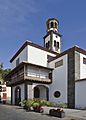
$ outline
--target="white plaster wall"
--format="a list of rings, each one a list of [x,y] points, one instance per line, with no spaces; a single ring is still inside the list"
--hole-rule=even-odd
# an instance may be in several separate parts
[[[58,35],[54,34],[53,35],[53,42],[52,47],[53,45],[53,51],[58,51],[59,54],[61,50],[61,39]],[[59,44],[60,48],[56,50],[56,48],[54,46],[54,40],[57,40],[55,41],[60,43]],[[56,38],[56,36],[57,36],[57,37]]]
[[[83,64],[83,57],[86,58],[86,55],[84,55],[80,53],[80,79],[86,78],[86,64]]]
[[[19,57],[20,63],[24,61],[27,61],[27,47],[25,47],[19,55],[15,58],[11,64],[11,69],[14,69],[16,66],[16,61]]]
[[[33,99],[33,95],[34,93],[33,92],[32,85],[29,85],[28,83],[27,88],[27,99],[30,100],[28,99]]]
[[[50,35],[48,35],[45,40],[45,45],[49,40],[50,42]]]
[[[13,99],[12,103],[15,104],[15,88],[19,86],[21,89],[21,100],[22,102],[25,98],[24,92],[25,88],[24,90],[25,86],[24,84],[19,84],[21,85],[14,86],[13,89],[13,95],[12,93],[13,97],[12,101]]]
[[[50,53],[40,49],[36,48],[32,46],[28,45],[28,57],[27,55],[28,59],[28,62],[33,64],[40,65],[46,67],[47,67],[47,55],[55,56],[55,54]]]
[[[7,103],[11,104],[11,87],[7,87]]]
[[[75,83],[75,107],[78,108],[86,108],[86,93],[85,95],[86,87],[86,81],[79,81]]]
[[[49,97],[50,101],[55,102],[62,102],[67,103],[67,80],[68,82],[67,77],[68,71],[67,73],[68,70],[67,65],[68,67],[67,54],[63,56],[51,62],[50,62],[49,66],[54,68],[53,73],[53,74],[52,78],[53,76],[52,83],[49,88]],[[55,62],[62,60],[63,58],[63,65],[59,67],[55,68]],[[54,96],[54,92],[56,91],[60,91],[61,95],[59,98],[55,98]]]

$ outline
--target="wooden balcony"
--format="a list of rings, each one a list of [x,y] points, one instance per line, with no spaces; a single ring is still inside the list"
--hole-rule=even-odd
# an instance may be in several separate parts
[[[7,86],[11,86],[16,84],[20,84],[26,81],[33,82],[37,82],[46,84],[50,84],[52,81],[52,73],[47,74],[47,77],[44,73],[43,75],[39,73],[40,74],[38,74],[34,72],[35,73],[31,72],[27,72],[26,67],[27,69],[27,65],[22,65],[24,66],[19,67],[19,69],[15,69],[12,71],[11,72],[11,73],[6,76]],[[38,68],[41,69],[43,68]],[[48,68],[47,70],[49,71]],[[51,73],[51,70],[50,71]]]

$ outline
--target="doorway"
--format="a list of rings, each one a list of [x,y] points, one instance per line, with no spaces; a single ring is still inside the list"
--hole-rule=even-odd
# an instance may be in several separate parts
[[[19,103],[21,100],[21,88],[20,87],[16,87],[15,92],[15,105],[19,105]]]

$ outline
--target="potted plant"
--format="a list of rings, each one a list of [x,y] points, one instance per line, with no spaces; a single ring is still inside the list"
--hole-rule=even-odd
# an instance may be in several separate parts
[[[49,114],[49,115],[61,118],[65,117],[65,111],[64,113],[63,109],[59,108],[61,109],[50,109]]]
[[[43,112],[43,107],[42,109],[43,104],[40,99],[34,99],[33,105],[32,105],[35,112]]]

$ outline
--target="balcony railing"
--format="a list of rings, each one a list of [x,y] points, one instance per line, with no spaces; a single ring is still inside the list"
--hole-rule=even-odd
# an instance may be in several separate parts
[[[39,73],[35,74],[37,73],[27,72],[26,75],[27,76],[33,77],[42,78],[48,79],[49,77],[49,75],[44,75]]]
[[[16,75],[15,74],[13,75],[9,78],[11,80],[7,82],[9,83],[6,84],[13,84],[22,80],[28,80],[42,82],[51,82],[51,78],[50,80],[49,75],[43,75],[39,73],[39,74],[28,72],[24,73],[23,71],[22,73],[20,73]]]

